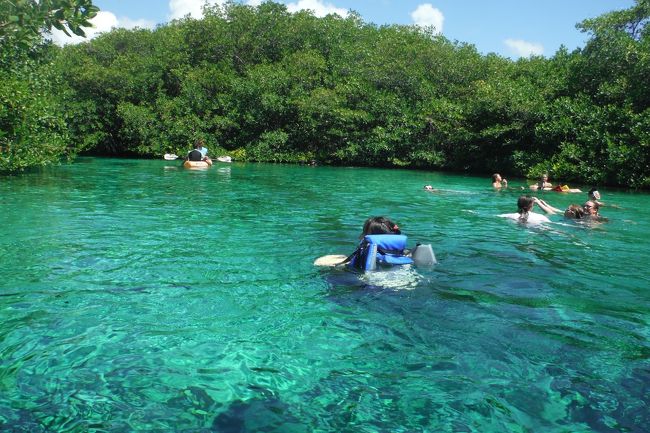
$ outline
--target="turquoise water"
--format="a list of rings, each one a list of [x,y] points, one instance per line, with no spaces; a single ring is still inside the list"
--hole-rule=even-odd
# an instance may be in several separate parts
[[[515,211],[519,191],[492,192],[489,179],[416,171],[244,164],[218,165],[206,171],[182,170],[175,162],[89,159],[43,172],[0,180],[0,430],[20,432],[550,432],[646,432],[650,430],[650,308],[649,269],[650,196],[602,189],[602,201],[620,206],[601,209],[610,222],[594,226],[567,224],[554,215],[552,224],[535,228],[520,226],[495,215]],[[440,263],[432,269],[406,269],[360,277],[345,272],[315,268],[311,262],[320,255],[351,253],[365,217],[382,214],[395,219],[411,242],[432,243]],[[539,193],[557,208],[584,201],[585,194]],[[424,183],[443,189],[436,194],[422,191]]]

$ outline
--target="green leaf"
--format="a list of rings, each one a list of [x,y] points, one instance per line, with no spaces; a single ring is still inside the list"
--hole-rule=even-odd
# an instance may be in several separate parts
[[[52,23],[53,27],[61,31],[66,31],[62,23],[58,21],[53,21]]]
[[[71,30],[75,35],[83,37],[87,37],[86,36],[85,32],[80,28],[82,27],[75,26],[70,28],[72,29]]]

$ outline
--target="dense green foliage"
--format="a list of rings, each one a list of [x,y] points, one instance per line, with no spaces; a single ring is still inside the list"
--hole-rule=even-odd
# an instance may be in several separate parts
[[[316,160],[329,164],[415,167],[532,176],[548,171],[556,180],[650,187],[649,124],[650,36],[646,25],[650,15],[649,0],[639,0],[632,9],[607,14],[579,25],[592,36],[584,49],[570,53],[562,49],[551,58],[536,57],[513,61],[494,55],[480,55],[473,46],[454,42],[415,26],[377,26],[364,23],[359,16],[317,18],[307,12],[289,13],[284,5],[268,2],[256,8],[233,3],[206,9],[204,20],[185,18],[151,30],[115,30],[90,42],[62,49],[53,66],[67,87],[56,95],[65,99],[62,105],[77,149],[90,149],[96,153],[159,157],[166,152],[184,153],[195,139],[202,136],[213,154],[227,152],[239,160],[290,162]]]
[[[0,120],[0,172],[11,172],[30,167],[56,163],[64,156],[73,156],[79,148],[71,143],[67,121],[68,113],[61,109],[63,101],[62,94],[69,88],[61,83],[61,75],[51,67],[55,49],[42,42],[42,32],[57,28],[69,35],[68,31],[83,36],[82,27],[90,27],[89,19],[95,16],[98,10],[90,0],[16,0],[0,2]]]
[[[58,162],[62,155],[68,154],[69,135],[64,116],[61,112],[53,87],[56,80],[43,64],[31,59],[25,58],[9,67],[12,61],[6,58],[4,51],[0,56],[0,64],[5,65],[0,71],[0,171],[15,171],[36,165],[45,165]]]

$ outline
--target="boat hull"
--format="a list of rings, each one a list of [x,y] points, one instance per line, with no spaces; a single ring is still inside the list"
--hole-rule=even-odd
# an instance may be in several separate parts
[[[213,163],[209,160],[207,161],[184,161],[183,166],[184,168],[195,169],[204,169],[209,168],[212,164]]]

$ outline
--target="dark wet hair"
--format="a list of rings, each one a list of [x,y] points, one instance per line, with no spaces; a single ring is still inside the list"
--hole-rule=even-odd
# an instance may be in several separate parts
[[[519,221],[526,222],[528,218],[528,214],[535,200],[530,196],[526,195],[524,196],[520,196],[517,202],[518,210],[517,212],[520,214]]]
[[[496,173],[492,175],[492,178],[493,182],[496,182],[498,176],[499,178],[500,174],[498,173]]]
[[[360,237],[361,238],[367,235],[380,234],[401,234],[399,227],[394,222],[387,218],[382,216],[368,218],[365,222],[363,227],[363,231]]]
[[[525,211],[527,212],[530,208],[531,205],[533,204],[534,200],[531,196],[526,195],[524,196],[520,196],[517,202],[518,209],[518,213],[520,213],[520,214]]]
[[[600,198],[600,194],[597,188],[593,187],[588,192],[588,196],[590,200],[594,200],[595,201]]]
[[[584,218],[585,214],[583,207],[579,205],[573,204],[572,204],[565,210],[564,215],[565,218],[576,219],[580,219]]]

